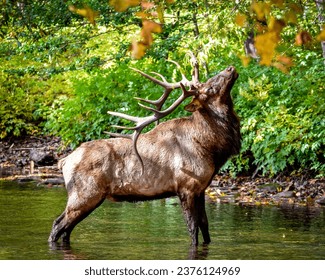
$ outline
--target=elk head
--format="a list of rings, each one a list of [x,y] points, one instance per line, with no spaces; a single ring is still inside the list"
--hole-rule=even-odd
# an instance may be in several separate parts
[[[233,66],[231,66],[226,69],[217,75],[209,79],[206,83],[200,84],[197,89],[197,93],[194,97],[191,103],[184,108],[188,111],[193,112],[201,108],[208,111],[217,112],[221,113],[223,109],[224,110],[232,109],[233,105],[231,101],[230,91],[235,82],[238,77],[238,74]]]

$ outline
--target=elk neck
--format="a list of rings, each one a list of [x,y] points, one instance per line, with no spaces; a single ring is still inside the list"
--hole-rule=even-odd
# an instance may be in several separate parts
[[[234,111],[228,107],[228,111],[223,114],[211,110],[201,109],[193,113],[192,117],[193,119],[193,124],[196,129],[195,141],[197,141],[203,149],[210,152],[213,156],[216,166],[222,166],[229,157],[239,153],[241,146],[241,140],[239,120]]]

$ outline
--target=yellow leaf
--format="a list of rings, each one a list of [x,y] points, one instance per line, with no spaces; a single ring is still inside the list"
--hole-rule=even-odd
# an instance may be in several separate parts
[[[75,7],[76,6],[70,5],[69,8],[69,10],[84,17],[88,19],[88,21],[94,25],[95,25],[95,18],[98,17],[99,13],[98,12],[91,9],[90,7],[86,6],[84,8],[80,9]]]
[[[131,48],[132,57],[136,59],[141,59],[145,54],[147,47],[146,45],[141,42],[137,42],[135,39],[132,43]]]
[[[284,56],[279,55],[278,57],[277,55],[277,61],[278,61],[283,64],[287,66],[292,66],[293,64],[292,59],[290,57]]]
[[[271,17],[268,24],[269,31],[273,31],[279,34],[280,34],[282,30],[285,26],[285,22],[283,20],[279,20],[273,17]]]
[[[288,5],[290,10],[291,10],[297,14],[301,14],[303,11],[302,5],[297,4],[293,3],[289,3]]]
[[[143,19],[145,19],[151,16],[149,15],[151,14],[146,13],[146,12],[141,11],[136,13],[135,14],[135,15]]]
[[[307,45],[312,42],[312,38],[310,34],[306,31],[302,31],[297,34],[295,39],[296,45],[300,46],[303,45]]]
[[[156,5],[153,3],[142,1],[141,1],[141,7],[144,9],[149,9],[154,7]]]
[[[133,6],[137,6],[139,5],[141,1],[139,0],[110,0],[109,3],[112,7],[113,6],[116,11],[121,12],[125,11],[126,10],[130,7]]]
[[[318,41],[325,41],[325,26],[323,26],[323,29],[317,37],[316,37]]]
[[[145,52],[153,42],[153,38],[152,33],[158,33],[162,31],[161,25],[152,21],[144,19],[142,23],[142,27],[141,34],[142,40],[139,42],[135,40],[133,41],[131,46],[132,56],[133,58],[138,59],[142,58],[144,56]]]
[[[235,20],[236,24],[240,26],[240,27],[244,27],[246,23],[246,16],[240,13],[238,13],[235,18]]]
[[[244,67],[247,67],[251,59],[250,58],[250,57],[243,55],[241,56],[240,57],[240,58]]]
[[[151,21],[145,21],[144,24],[144,26],[152,32],[155,33],[160,33],[162,32],[162,28],[161,25],[155,22]]]
[[[158,18],[161,24],[164,24],[164,11],[162,7],[160,6],[158,6],[157,9]]]
[[[284,0],[271,0],[271,3],[279,7],[280,8],[284,7],[283,6],[283,4]]]
[[[272,59],[274,57],[275,53],[275,49],[277,45],[279,38],[278,40],[278,35],[274,32],[266,32],[268,33],[257,35],[255,38],[255,45],[257,52],[261,58],[260,63],[262,65],[267,65],[267,66],[271,65]]]
[[[277,68],[281,71],[285,73],[287,73],[290,67],[293,66],[293,63],[291,58],[290,57],[278,55],[276,58],[276,61],[271,65]]]
[[[274,62],[273,64],[272,62],[272,66],[276,67],[276,68],[285,73],[289,72],[288,71],[288,69],[282,64],[278,62]]]
[[[254,1],[251,6],[252,10],[256,13],[257,18],[259,21],[263,21],[265,20],[265,16],[270,14],[270,4],[262,2],[256,2]]]
[[[285,14],[284,19],[285,19],[287,23],[292,23],[296,24],[297,22],[297,13],[296,13],[292,10],[289,11]]]

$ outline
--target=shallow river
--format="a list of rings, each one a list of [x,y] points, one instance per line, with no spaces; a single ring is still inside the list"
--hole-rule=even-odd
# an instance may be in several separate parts
[[[71,247],[59,245],[51,248],[47,242],[53,220],[64,210],[66,199],[66,193],[64,188],[50,188],[38,186],[34,184],[21,184],[0,181],[0,259],[184,259],[325,259],[325,208],[313,208],[243,207],[234,205],[207,203],[207,212],[210,224],[210,231],[212,242],[209,246],[200,245],[196,251],[189,246],[190,241],[177,198],[139,203],[115,203],[106,201],[87,218],[74,229],[71,236]]]

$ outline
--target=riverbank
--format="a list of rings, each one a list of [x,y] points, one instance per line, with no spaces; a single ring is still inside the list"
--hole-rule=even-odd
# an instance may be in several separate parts
[[[291,176],[279,176],[276,178],[257,177],[253,179],[248,176],[241,176],[234,178],[227,176],[216,176],[207,190],[207,199],[219,203],[235,203],[241,205],[251,206],[270,205],[281,205],[286,204],[296,206],[311,206],[318,207],[325,206],[325,178],[320,179],[310,178],[305,174]],[[72,151],[69,149],[62,149],[61,140],[57,137],[28,137],[23,139],[14,139],[11,141],[0,141],[0,180],[12,180],[20,182],[33,181],[40,185],[44,185],[48,187],[64,185],[62,174],[57,165],[58,160],[64,157]]]
[[[21,139],[15,139],[7,141],[0,141],[0,180],[14,180],[20,182],[35,181],[41,184],[63,185],[64,183],[61,171],[57,167],[58,160],[68,155],[71,151],[70,149],[63,149],[60,138],[56,137],[28,137]]]

